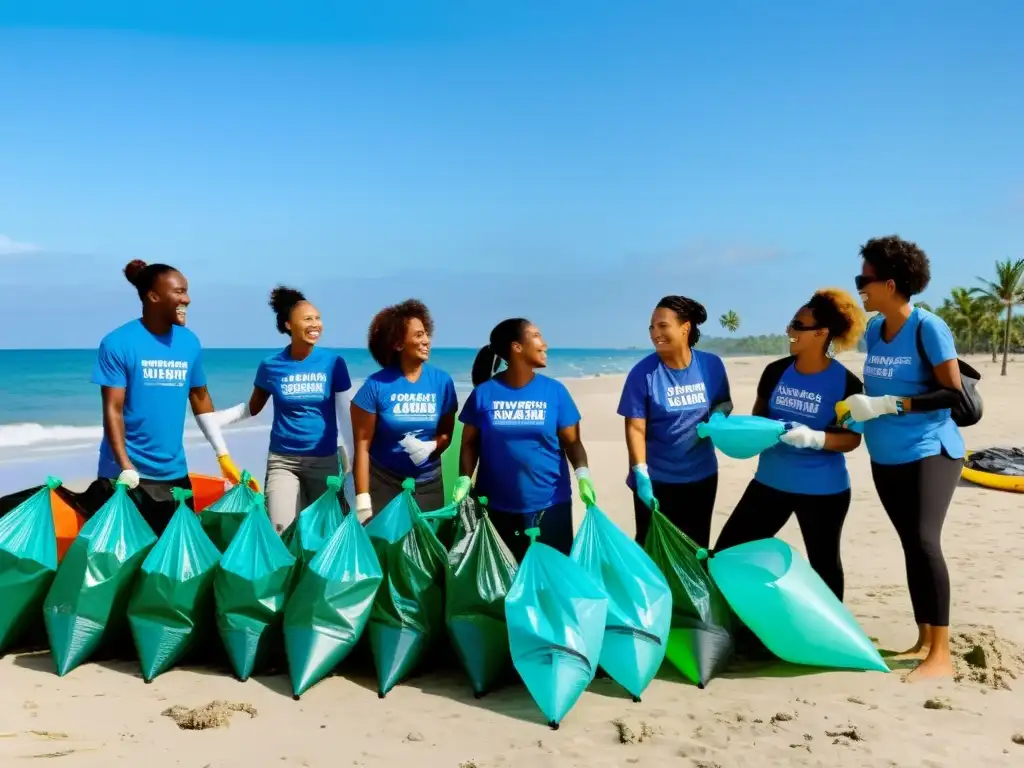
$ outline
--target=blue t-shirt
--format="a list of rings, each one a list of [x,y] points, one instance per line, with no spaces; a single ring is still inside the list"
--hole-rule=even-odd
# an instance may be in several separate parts
[[[272,395],[274,414],[270,437],[269,450],[273,453],[298,456],[328,456],[337,452],[338,432],[335,394],[351,388],[350,376],[344,359],[335,352],[315,347],[304,360],[295,360],[291,355],[290,348],[286,347],[278,353],[263,360],[257,368],[254,385]]]
[[[440,457],[416,465],[409,451],[409,438],[425,442],[434,440],[441,417],[456,412],[458,405],[454,382],[448,373],[425,363],[416,382],[409,381],[397,367],[391,367],[375,372],[362,385],[352,402],[364,411],[377,415],[376,427],[369,451],[371,459],[380,466],[402,477],[425,481],[434,479],[441,473]]]
[[[957,358],[954,339],[946,323],[931,312],[915,307],[908,319],[889,343],[881,338],[882,318],[872,319],[865,333],[867,355],[864,367],[865,394],[872,396],[890,395],[913,398],[934,389],[932,367]],[[911,411],[901,415],[886,415],[864,423],[865,444],[873,462],[889,465],[913,462],[945,451],[954,460],[965,456],[965,445],[959,429],[953,421],[949,408],[930,412]],[[921,342],[930,361],[922,360],[918,347],[919,324]]]
[[[534,513],[570,500],[571,492],[568,464],[557,432],[580,422],[580,414],[564,383],[538,373],[529,383],[518,389],[508,386],[498,377],[489,380],[474,389],[462,409],[459,421],[477,428],[480,434],[476,489],[479,494],[487,497],[490,507],[499,511],[515,513]]]
[[[836,423],[835,405],[850,396],[864,391],[861,381],[840,363],[834,360],[824,371],[808,375],[797,372],[793,357],[786,357],[767,366],[758,385],[758,397],[767,407],[767,418],[804,425],[818,431],[840,430]],[[779,443],[760,454],[755,479],[767,486],[788,493],[812,495],[825,495],[841,493],[851,487],[844,453],[840,452],[800,448]]]
[[[699,481],[717,473],[718,463],[712,441],[698,437],[696,430],[698,424],[706,420],[711,409],[720,404],[732,401],[725,366],[719,356],[694,349],[690,366],[684,369],[669,369],[655,352],[639,361],[630,371],[626,378],[617,411],[620,416],[646,420],[646,461],[651,479],[656,482],[679,484]],[[630,488],[635,487],[631,472],[626,481]]]
[[[126,450],[130,461],[142,478],[161,481],[183,478],[188,474],[183,438],[186,409],[191,389],[206,386],[200,341],[192,331],[183,326],[173,326],[167,335],[155,336],[137,319],[119,327],[104,337],[99,347],[97,361],[90,380],[94,385],[126,389],[123,411]],[[100,445],[97,475],[104,478],[116,478],[122,471],[112,452],[106,434]]]

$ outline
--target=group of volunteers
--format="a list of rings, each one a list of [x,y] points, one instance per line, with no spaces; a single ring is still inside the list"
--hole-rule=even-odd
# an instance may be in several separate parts
[[[97,506],[110,496],[115,480],[124,481],[147,522],[160,534],[174,510],[171,488],[190,486],[182,438],[186,399],[229,481],[241,482],[221,430],[255,415],[274,401],[264,492],[269,515],[280,532],[327,487],[327,478],[344,472],[351,480],[346,502],[364,523],[399,493],[404,479],[413,478],[420,507],[430,511],[445,504],[440,456],[451,443],[457,417],[463,426],[454,502],[486,495],[490,519],[517,559],[525,554],[527,528],[538,527],[540,541],[568,554],[573,538],[571,463],[581,501],[592,506],[597,497],[580,431],[580,414],[566,385],[539,372],[547,365],[547,345],[538,327],[522,317],[497,324],[472,365],[472,392],[459,409],[453,378],[429,363],[434,326],[427,307],[415,299],[382,309],[369,326],[368,349],[380,367],[355,392],[344,358],[317,345],[324,328],[319,310],[297,290],[276,288],[270,299],[278,330],[290,338],[287,346],[259,363],[250,400],[217,411],[207,390],[199,340],[185,326],[189,298],[186,277],[169,265],[132,262],[124,270],[143,303],[142,315],[104,337],[92,381],[102,388],[104,432],[96,481],[90,490]],[[950,411],[962,387],[952,333],[939,317],[911,303],[930,282],[929,258],[916,244],[895,236],[870,239],[860,250],[862,267],[854,282],[861,301],[841,289],[818,290],[787,324],[791,354],[765,366],[751,413],[791,424],[777,445],[760,454],[754,476],[718,537],[716,550],[776,535],[794,514],[805,540],[809,563],[841,600],[845,589],[839,542],[852,495],[845,455],[866,443],[876,492],[902,543],[919,641],[902,656],[922,660],[912,676],[950,675],[949,634],[950,580],[941,549],[942,525],[960,475],[966,447]],[[628,372],[617,409],[624,422],[637,541],[643,543],[655,506],[700,546],[709,548],[719,464],[712,441],[698,437],[697,426],[716,411],[728,417],[734,406],[723,359],[695,348],[708,313],[701,304],[683,296],[665,296],[654,308],[649,329],[654,351]],[[863,336],[868,351],[862,380],[834,358],[855,347]],[[849,411],[849,421],[839,422],[836,405]]]

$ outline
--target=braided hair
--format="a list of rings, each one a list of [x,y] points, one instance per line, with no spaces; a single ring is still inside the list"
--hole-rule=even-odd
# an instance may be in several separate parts
[[[655,308],[670,310],[675,314],[681,323],[686,322],[690,323],[688,338],[688,344],[691,348],[696,345],[700,337],[700,331],[698,326],[706,322],[708,315],[705,307],[697,301],[681,295],[670,295],[662,298]]]
[[[498,323],[491,331],[488,344],[482,347],[477,354],[473,364],[471,378],[474,386],[478,386],[492,377],[497,370],[500,361],[509,362],[512,344],[522,341],[524,332],[531,322],[524,318],[509,318]]]
[[[269,303],[276,316],[276,327],[279,332],[286,335],[290,333],[286,325],[290,318],[292,312],[299,303],[306,301],[304,294],[299,290],[280,285],[271,291]]]

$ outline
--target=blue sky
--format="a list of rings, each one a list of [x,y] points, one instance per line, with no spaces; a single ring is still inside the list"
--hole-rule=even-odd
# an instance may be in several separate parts
[[[838,284],[852,289],[859,245],[870,236],[895,232],[919,242],[933,258],[932,299],[991,270],[995,259],[1024,256],[1024,46],[1024,4],[1017,2],[777,2],[588,1],[327,3],[63,2],[0,0],[0,283],[5,287],[5,316],[27,320],[0,324],[0,347],[93,346],[106,330],[137,314],[137,299],[118,271],[131,258],[170,262],[187,273],[194,301],[189,322],[208,346],[266,346],[278,343],[265,296],[281,280],[301,288],[321,306],[332,345],[360,345],[371,314],[384,303],[418,295],[432,305],[440,345],[479,345],[502,316],[528,314],[557,345],[620,346],[645,343],[650,308],[664,293],[683,293],[703,301],[714,316],[732,307],[743,317],[743,333],[776,332],[815,287]]]

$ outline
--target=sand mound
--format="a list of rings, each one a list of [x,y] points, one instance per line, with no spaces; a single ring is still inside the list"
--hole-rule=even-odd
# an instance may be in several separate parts
[[[179,728],[189,730],[202,730],[229,726],[230,715],[235,712],[244,712],[254,718],[257,714],[257,710],[251,705],[243,703],[235,703],[216,700],[202,707],[190,709],[179,705],[173,706],[162,712],[162,715],[172,718]]]
[[[951,646],[954,668],[954,681],[959,682],[971,682],[999,689],[1011,690],[1010,683],[1024,673],[1024,649],[1011,642],[1000,638],[992,627],[984,626],[968,626],[965,630],[951,634]]]

